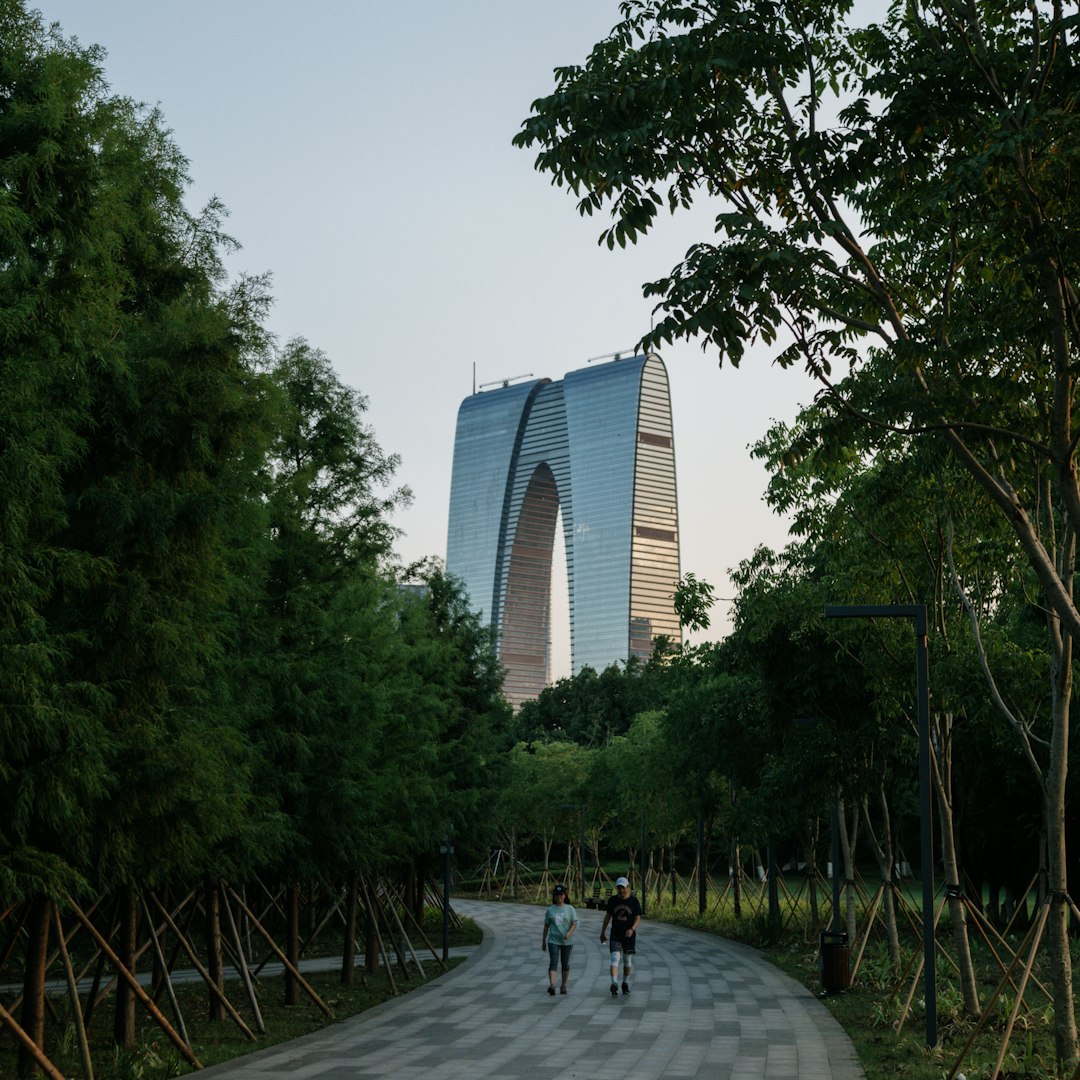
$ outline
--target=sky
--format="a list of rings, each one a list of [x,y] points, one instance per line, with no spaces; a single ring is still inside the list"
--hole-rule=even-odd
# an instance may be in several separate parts
[[[633,249],[609,251],[596,243],[606,219],[578,217],[574,197],[534,170],[534,153],[510,145],[533,101],[551,91],[555,67],[581,62],[619,19],[618,0],[99,0],[30,0],[30,5],[83,44],[105,48],[104,72],[113,92],[159,108],[190,165],[189,207],[196,211],[217,195],[229,210],[228,230],[242,245],[226,262],[231,275],[272,273],[274,302],[268,324],[281,341],[300,336],[327,354],[340,378],[368,398],[367,421],[384,451],[401,457],[397,480],[413,490],[412,506],[397,516],[402,560],[445,555],[453,441],[458,406],[474,386],[522,375],[558,379],[595,356],[629,350],[650,327],[652,303],[642,297],[642,284],[670,271],[691,244],[713,234],[707,208],[664,221]],[[814,393],[804,373],[776,368],[767,349],[752,349],[738,369],[718,366],[716,354],[686,343],[661,349],[671,387],[679,501],[682,568],[713,584],[719,598],[707,638],[721,637],[729,626],[731,587],[727,573],[759,545],[784,546],[787,525],[762,502],[768,476],[747,450],[775,420],[790,421]],[[569,674],[568,627],[557,559],[552,674]]]

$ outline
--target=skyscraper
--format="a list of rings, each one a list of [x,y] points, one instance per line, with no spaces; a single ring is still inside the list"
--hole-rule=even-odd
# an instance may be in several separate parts
[[[572,668],[575,674],[587,665],[599,670],[631,656],[648,656],[660,634],[678,643],[682,636],[672,600],[679,576],[678,520],[672,423],[666,370],[659,357],[641,355],[572,371],[560,381],[536,379],[469,396],[459,407],[453,461],[446,568],[464,582],[473,607],[497,632],[499,656],[506,670],[505,694],[516,705],[537,695],[550,680],[551,569],[557,519],[561,508],[569,590]]]

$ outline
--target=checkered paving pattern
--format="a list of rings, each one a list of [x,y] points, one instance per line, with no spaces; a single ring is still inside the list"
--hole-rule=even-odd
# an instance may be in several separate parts
[[[609,995],[608,950],[598,942],[602,913],[580,909],[568,995],[547,996],[547,953],[541,951],[542,909],[494,902],[457,901],[454,909],[475,919],[484,928],[484,943],[466,963],[415,992],[311,1035],[203,1071],[207,1080],[444,1080],[579,1078],[583,1080],[675,1080],[862,1080],[864,1074],[846,1035],[819,1001],[751,949],[713,936],[643,920],[630,997]]]

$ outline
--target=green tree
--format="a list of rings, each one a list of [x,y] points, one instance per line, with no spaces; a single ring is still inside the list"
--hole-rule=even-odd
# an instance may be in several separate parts
[[[492,635],[471,610],[462,584],[435,563],[420,568],[418,595],[405,594],[400,634],[407,647],[406,668],[398,710],[402,733],[414,741],[417,731],[424,731],[429,759],[424,767],[423,784],[410,804],[406,830],[400,839],[399,854],[415,859],[421,869],[448,831],[455,837],[455,846],[487,847],[492,839],[492,821],[487,809],[497,800],[511,741],[510,732],[511,708],[502,696],[502,671],[496,657]],[[407,772],[416,745],[405,742],[398,767]]]
[[[287,952],[294,963],[299,957],[298,922],[299,882],[360,861],[367,830],[379,808],[357,795],[369,789],[385,692],[373,677],[388,660],[385,654],[396,644],[390,606],[380,603],[380,562],[388,558],[394,533],[387,515],[409,495],[405,490],[386,490],[397,462],[382,451],[363,421],[366,400],[339,381],[324,354],[295,339],[278,354],[269,371],[275,402],[273,437],[266,469],[267,534],[263,591],[250,631],[262,689],[251,732],[261,756],[256,788],[270,796],[283,828],[276,867],[288,883]],[[300,990],[292,978],[286,980],[286,999],[294,1004]],[[339,812],[329,820],[324,799]]]
[[[555,93],[537,101],[516,142],[541,148],[537,164],[577,195],[584,215],[610,207],[614,221],[600,237],[611,246],[635,241],[651,227],[660,208],[684,209],[697,199],[716,199],[717,241],[694,244],[679,267],[644,288],[663,314],[649,342],[701,337],[737,365],[750,342],[778,343],[781,364],[804,363],[822,381],[833,414],[858,414],[878,429],[941,438],[1001,517],[1040,585],[1053,661],[1053,731],[1038,767],[1050,851],[1051,943],[1058,1057],[1072,1063],[1078,1055],[1067,934],[1064,810],[1073,641],[1080,632],[1080,613],[1074,597],[1074,537],[1080,522],[1080,481],[1075,434],[1077,332],[1076,263],[1080,248],[1080,212],[1071,194],[1080,126],[1074,107],[1076,24],[1057,8],[1008,3],[894,5],[882,22],[862,29],[849,24],[849,2],[780,4],[764,0],[626,0],[622,20],[583,65],[557,69]],[[834,382],[835,363],[847,364],[850,374]]]
[[[549,739],[574,741],[588,747],[603,747],[614,737],[625,734],[637,713],[660,706],[663,696],[665,659],[658,654],[644,662],[633,657],[623,668],[614,663],[599,674],[588,665],[575,675],[557,680],[553,685],[545,688],[535,700],[524,703],[515,720],[516,737],[523,740]]]
[[[201,869],[215,841],[237,826],[245,808],[244,746],[226,708],[211,692],[222,687],[223,622],[231,586],[223,537],[258,407],[246,364],[245,302],[222,293],[220,207],[194,218],[183,206],[187,165],[155,114],[108,94],[96,51],[79,49],[12,0],[0,6],[0,327],[5,385],[0,475],[6,501],[2,697],[7,718],[0,740],[0,785],[8,813],[0,838],[0,871],[13,896],[30,895],[36,936],[28,950],[24,1020],[40,1044],[44,1018],[42,973],[50,902],[76,889],[118,887],[127,894],[128,943],[133,885]],[[134,1036],[131,1002],[125,990],[117,995],[117,1039],[129,1044]],[[35,1068],[24,1056],[19,1072]]]

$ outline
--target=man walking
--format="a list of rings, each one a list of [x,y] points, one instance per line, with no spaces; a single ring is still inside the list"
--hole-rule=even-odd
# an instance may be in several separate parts
[[[621,962],[623,975],[622,990],[623,995],[630,995],[630,980],[637,939],[636,932],[641,919],[641,907],[637,898],[629,894],[629,883],[627,877],[619,877],[616,881],[616,894],[608,900],[599,942],[603,943],[607,940],[606,931],[611,925],[610,956],[611,995],[617,997],[619,993],[618,976]]]

